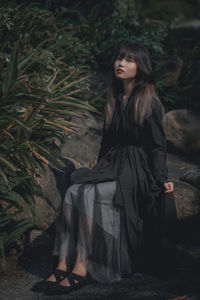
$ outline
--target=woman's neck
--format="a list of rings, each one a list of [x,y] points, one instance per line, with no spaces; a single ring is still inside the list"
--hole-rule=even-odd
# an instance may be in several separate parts
[[[135,86],[135,78],[131,79],[129,79],[123,80],[124,95],[125,96],[123,97],[127,99],[131,94]]]

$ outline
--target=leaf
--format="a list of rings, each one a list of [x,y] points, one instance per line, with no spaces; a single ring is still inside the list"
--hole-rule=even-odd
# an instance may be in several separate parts
[[[37,158],[38,158],[43,162],[48,165],[49,163],[49,162],[45,157],[41,155],[36,151],[32,149],[32,151]]]
[[[18,59],[18,70],[22,70],[27,64],[33,56],[33,53],[31,53],[22,58]]]
[[[47,82],[46,86],[44,88],[45,90],[50,91],[50,88],[55,80],[58,73],[57,69],[56,72],[51,76]]]
[[[25,128],[29,130],[31,130],[31,128],[27,126],[23,120],[18,118],[11,115],[6,115],[6,117],[18,124]]]
[[[25,117],[24,115],[27,124],[31,127],[33,126],[33,122],[34,122],[39,112],[40,108],[40,106],[38,106],[34,105],[36,106],[31,106],[27,111]]]
[[[56,129],[56,127],[62,129],[67,132],[71,132],[74,133],[76,132],[72,129],[67,127],[55,122],[51,121],[45,119],[45,123],[48,124],[55,126]]]
[[[27,78],[27,75],[23,75],[19,77],[15,80],[13,88],[14,86],[16,89],[16,86],[22,83],[24,83]]]
[[[8,179],[5,173],[1,167],[0,168],[0,177],[1,175],[4,180],[6,184],[9,189],[10,190],[11,190]]]
[[[2,92],[4,97],[6,97],[8,93],[8,91],[12,83],[17,79],[18,69],[17,59],[18,51],[18,44],[16,43],[14,47],[14,49],[9,62],[8,67],[7,67],[4,81],[2,85]]]
[[[10,94],[7,98],[7,102],[8,100],[10,104],[18,102],[21,104],[23,103],[35,104],[39,104],[39,105],[45,100],[41,97],[50,94],[42,93],[42,91],[40,95],[38,89],[36,94],[31,94],[31,92],[26,94],[27,93]]]
[[[9,210],[11,207],[12,209],[12,205],[9,205],[9,208],[4,208],[3,214],[0,214],[0,228],[2,228],[6,226],[8,223],[9,225],[9,222],[14,220],[16,216],[20,214],[21,213],[23,212],[19,210],[18,211],[14,213],[10,213]]]
[[[73,90],[67,93],[67,97],[68,96],[79,93],[80,92],[89,88],[85,87],[82,87],[84,88],[78,88],[80,89]]]
[[[9,219],[8,216],[6,220],[1,219],[3,218],[1,216],[0,224],[0,228],[2,228],[6,226],[10,221],[10,217]]]
[[[97,112],[97,110],[91,106],[84,103],[83,104],[73,103],[62,101],[59,102],[60,106],[62,103],[63,107],[67,107],[69,110],[69,107],[76,108],[81,108],[79,109],[95,112]]]
[[[72,72],[65,77],[59,82],[54,86],[53,90],[55,90],[63,83],[71,77],[73,73],[77,71],[75,68]]]
[[[17,171],[17,168],[13,165],[14,164],[9,161],[9,160],[2,156],[0,156],[0,164],[4,166],[5,167],[6,167],[15,172]]]
[[[174,298],[168,299],[171,300],[182,300],[188,298],[188,295],[183,295],[185,296],[179,296]]]
[[[65,120],[63,118],[60,118],[56,119],[56,122],[59,122],[59,124],[64,125],[71,126],[79,128],[83,128],[83,126],[78,125],[75,123]]]
[[[12,135],[5,129],[3,129],[3,133],[4,133],[8,136],[13,140],[14,140],[16,139],[12,136],[14,135]]]
[[[6,241],[5,242],[5,246],[6,246],[15,241],[25,232],[29,229],[34,227],[35,226],[35,222],[34,219],[30,218],[26,218],[18,222],[17,223],[11,232],[12,233],[9,233]]]
[[[17,208],[20,209],[24,209],[24,200],[22,196],[16,192],[15,191],[11,191],[5,195],[3,195],[3,199],[6,200],[8,200],[9,203],[13,203],[11,204],[13,205]]]
[[[61,87],[60,92],[63,92],[70,87],[74,86],[82,81],[83,81],[89,78],[90,76],[91,75],[86,75],[88,76],[85,76],[77,80],[75,80],[70,83],[66,85],[62,88]]]
[[[30,153],[28,152],[29,153],[25,153],[21,151],[20,156],[21,157],[17,156],[19,157],[17,158],[21,160],[24,167],[30,172],[31,172],[31,175],[34,171],[35,173],[35,165],[32,164],[32,160],[33,160],[31,156],[30,158]]]

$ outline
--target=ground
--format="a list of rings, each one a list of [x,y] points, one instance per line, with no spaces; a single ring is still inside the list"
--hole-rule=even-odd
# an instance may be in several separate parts
[[[159,278],[155,276],[139,273],[134,274],[132,277],[124,279],[113,284],[101,284],[93,283],[83,288],[68,295],[56,296],[45,296],[40,293],[34,293],[30,290],[34,283],[48,276],[52,268],[52,261],[51,252],[53,240],[53,235],[51,230],[31,243],[21,255],[18,263],[20,264],[16,265],[17,257],[16,253],[12,253],[12,256],[8,258],[8,266],[6,274],[0,276],[0,300],[44,300],[48,299],[57,300],[67,299],[82,300],[82,299],[89,300],[93,299],[110,300],[126,300],[124,299],[139,300],[200,300],[200,263],[199,232],[197,227],[200,223],[199,218],[195,218],[182,225],[182,233],[176,247],[176,259],[177,263],[176,270],[166,278]],[[169,168],[173,177],[178,178],[182,175],[183,169],[193,168],[192,164],[185,162],[183,166],[183,160],[178,161],[176,156],[171,155]]]

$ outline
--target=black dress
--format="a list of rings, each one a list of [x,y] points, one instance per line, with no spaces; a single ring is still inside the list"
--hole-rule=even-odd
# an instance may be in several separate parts
[[[173,193],[165,194],[163,183],[168,182],[168,172],[166,164],[166,139],[162,124],[162,112],[161,105],[156,99],[152,98],[152,114],[144,120],[142,126],[138,126],[133,119],[133,110],[135,98],[133,93],[124,107],[122,95],[119,95],[110,125],[107,130],[104,125],[102,140],[97,164],[90,170],[88,174],[81,178],[67,190],[64,201],[62,219],[57,227],[57,232],[53,254],[67,257],[70,262],[74,254],[79,250],[82,259],[87,259],[87,270],[95,279],[101,282],[110,282],[121,279],[124,274],[130,274],[149,268],[155,268],[159,246],[159,240],[162,234],[161,230],[166,226],[162,224],[163,205],[160,205],[163,198],[169,198],[171,205],[169,218],[174,218],[176,213],[174,202]]]

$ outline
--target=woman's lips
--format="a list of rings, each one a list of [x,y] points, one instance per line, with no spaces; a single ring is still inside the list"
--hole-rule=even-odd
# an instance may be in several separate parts
[[[120,73],[125,72],[121,69],[117,69],[117,73]]]

